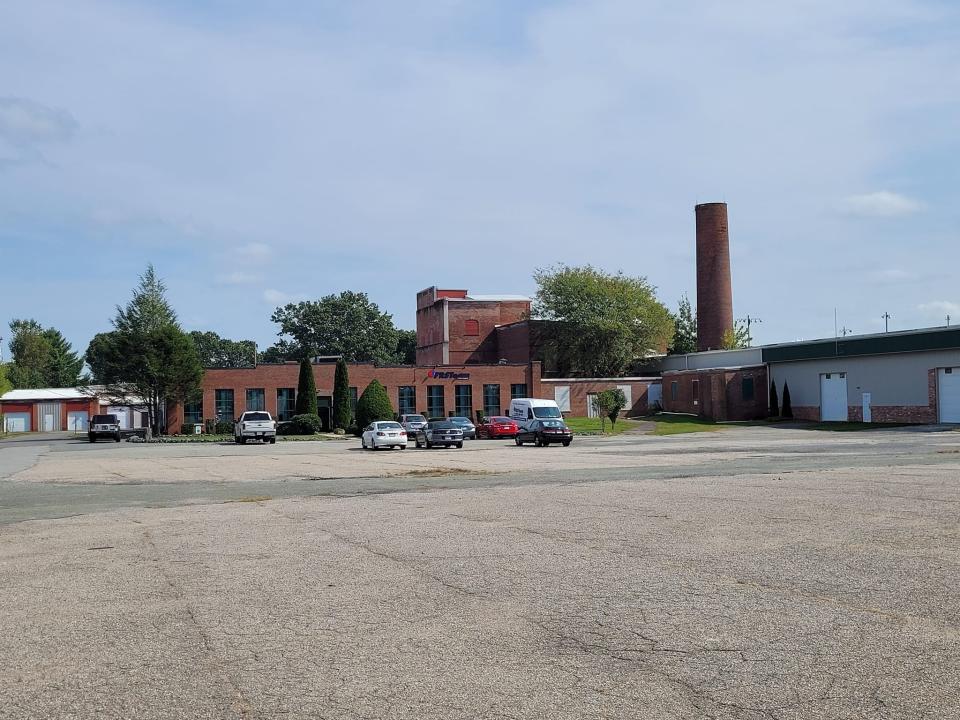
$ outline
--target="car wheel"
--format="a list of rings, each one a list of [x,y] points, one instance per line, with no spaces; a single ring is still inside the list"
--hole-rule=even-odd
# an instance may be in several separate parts
[[[239,436],[235,436],[235,444],[239,444],[241,443],[241,439]]]
[[[418,449],[422,448],[422,446],[418,438],[415,441],[415,447]]]
[[[92,434],[88,436],[89,438],[89,442],[91,443],[95,443],[96,441],[96,437]]]
[[[121,441],[121,437],[119,433],[118,433],[114,436],[115,442],[119,442]]]
[[[570,440],[566,440],[562,443],[564,447],[569,447],[571,443],[571,441]]]
[[[517,446],[521,446],[524,444],[523,443],[518,434],[518,436],[515,437],[515,443]]]
[[[458,449],[462,449],[463,447],[463,442],[460,442],[456,444],[456,446]]]
[[[405,445],[402,445],[398,446],[400,450],[405,450],[407,446]]]
[[[426,440],[426,448],[428,449],[432,449],[433,445],[431,441],[430,440]]]
[[[271,437],[269,440],[270,444],[276,444],[276,437]]]

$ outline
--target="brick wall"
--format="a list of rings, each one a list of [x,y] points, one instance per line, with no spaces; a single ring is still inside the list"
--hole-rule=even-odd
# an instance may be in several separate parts
[[[766,417],[768,413],[768,386],[766,366],[754,366],[746,368],[679,371],[668,371],[663,373],[663,409],[668,412],[695,414],[720,421],[757,419]],[[753,378],[753,399],[743,399],[743,380]],[[673,398],[673,383],[677,387],[677,399]]]
[[[539,397],[554,400],[556,387],[569,387],[570,397],[570,410],[568,414],[575,417],[584,417],[589,415],[588,395],[623,386],[631,386],[631,406],[622,411],[621,416],[642,416],[649,413],[648,397],[650,384],[659,382],[659,378],[623,378],[601,379],[560,378],[541,381],[544,394]]]
[[[477,410],[483,408],[483,385],[488,384],[500,384],[500,411],[509,407],[511,384],[527,384],[529,394],[540,392],[540,363],[526,364],[441,366],[437,368],[426,366],[402,366],[380,367],[370,364],[352,364],[348,366],[350,386],[357,388],[358,397],[374,378],[385,386],[394,410],[398,410],[398,387],[403,386],[415,387],[416,409],[423,412],[427,411],[427,386],[443,386],[444,410],[446,415],[455,410],[455,385],[467,385],[471,387],[473,418]],[[202,383],[203,419],[213,418],[215,411],[215,390],[220,389],[233,389],[235,418],[246,410],[246,389],[264,389],[265,410],[277,416],[277,388],[296,388],[298,383],[299,363],[286,363],[242,369],[206,369]],[[335,363],[313,364],[314,374],[318,396],[332,397],[335,369]],[[167,432],[178,433],[183,423],[183,406],[178,402],[168,406]],[[432,378],[429,373],[435,369],[444,372],[470,374],[468,379]]]

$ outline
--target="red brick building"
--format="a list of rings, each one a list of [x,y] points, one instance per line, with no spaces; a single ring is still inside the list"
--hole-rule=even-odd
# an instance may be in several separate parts
[[[522,296],[470,296],[467,290],[447,290],[431,287],[417,293],[417,365],[445,365],[507,362],[529,362],[529,357],[512,357],[502,352],[498,340],[497,328],[528,319],[532,300]]]
[[[490,365],[400,366],[378,366],[371,364],[348,364],[351,394],[354,401],[375,378],[384,386],[396,414],[421,413],[429,417],[459,415],[475,418],[478,410],[490,415],[504,413],[513,397],[541,397],[540,363],[508,364]],[[290,419],[294,412],[299,369],[299,363],[290,362],[282,364],[269,364],[243,369],[207,369],[202,384],[202,398],[198,402],[172,406],[168,411],[168,432],[177,433],[184,424],[200,423],[208,419],[233,420],[246,410],[266,410],[280,420]],[[312,364],[321,419],[329,428],[334,382],[335,360]]]

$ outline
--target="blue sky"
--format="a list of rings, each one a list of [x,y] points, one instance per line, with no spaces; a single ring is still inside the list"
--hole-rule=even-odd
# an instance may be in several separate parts
[[[81,352],[93,334],[104,329],[148,262],[156,264],[185,327],[271,344],[277,331],[268,318],[276,304],[350,289],[365,290],[404,327],[414,327],[415,291],[434,284],[483,293],[533,293],[532,270],[560,261],[648,276],[672,310],[683,293],[695,294],[693,205],[722,200],[730,204],[735,314],[758,316],[757,342],[832,336],[834,317],[856,333],[882,330],[885,311],[894,329],[960,322],[960,4],[914,0],[825,0],[713,2],[438,0],[258,3],[30,1],[0,8],[0,323],[26,316],[60,328]]]

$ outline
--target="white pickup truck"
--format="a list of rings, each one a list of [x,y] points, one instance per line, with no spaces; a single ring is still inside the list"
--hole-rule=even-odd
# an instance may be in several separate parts
[[[268,412],[262,411],[249,411],[242,414],[235,424],[234,433],[236,444],[244,444],[248,440],[258,439],[268,441],[273,445],[276,441],[276,423]]]

